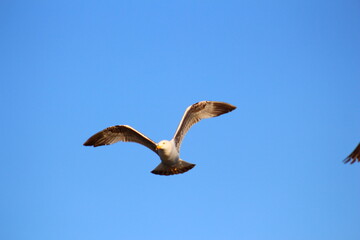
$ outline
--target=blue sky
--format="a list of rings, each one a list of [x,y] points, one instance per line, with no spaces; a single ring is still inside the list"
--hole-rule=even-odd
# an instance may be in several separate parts
[[[16,240],[111,239],[314,239],[360,239],[359,219],[360,215],[360,164],[344,165],[342,161],[360,141],[360,5],[359,1],[112,1],[4,1],[0,1],[0,64],[2,124],[0,183],[0,239]],[[217,118],[204,120],[191,128],[183,143],[181,157],[197,166],[185,174],[167,177],[154,175],[149,172],[160,163],[158,157],[146,148],[133,142],[95,148],[81,146],[93,134],[109,126],[121,124],[131,125],[157,142],[163,139],[171,139],[186,107],[203,99],[228,102],[238,107],[235,111]]]

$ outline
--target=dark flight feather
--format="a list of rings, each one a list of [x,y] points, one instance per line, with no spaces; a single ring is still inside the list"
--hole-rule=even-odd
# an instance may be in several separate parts
[[[357,147],[354,150],[348,157],[343,160],[345,162],[343,163],[348,163],[352,164],[356,162],[356,161],[360,162],[360,142]]]

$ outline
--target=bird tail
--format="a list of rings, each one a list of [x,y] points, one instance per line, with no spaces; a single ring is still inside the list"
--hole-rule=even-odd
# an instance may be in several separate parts
[[[194,167],[196,165],[180,159],[179,162],[171,166],[166,165],[162,163],[159,164],[155,169],[151,171],[151,173],[159,175],[171,175],[184,173],[188,171]]]

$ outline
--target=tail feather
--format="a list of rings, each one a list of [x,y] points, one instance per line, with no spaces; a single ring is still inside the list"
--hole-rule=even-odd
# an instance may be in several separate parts
[[[172,175],[184,173],[188,171],[194,167],[196,165],[180,159],[179,162],[171,166],[166,165],[162,163],[159,164],[155,169],[151,171],[151,173],[159,175]]]

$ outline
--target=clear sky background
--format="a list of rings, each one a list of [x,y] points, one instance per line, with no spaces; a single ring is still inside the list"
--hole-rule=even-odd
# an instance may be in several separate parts
[[[315,240],[360,239],[360,164],[346,165],[341,162],[360,142],[360,2],[356,0],[318,1],[260,1],[31,1],[1,0],[0,5],[1,152],[0,161],[0,239],[8,240],[121,239],[218,239]],[[181,157],[197,166],[185,174],[166,177],[149,173],[160,163],[158,157],[146,148],[133,142],[95,148],[81,146],[91,135],[109,126],[121,124],[131,125],[157,142],[163,139],[171,139],[186,107],[201,100],[225,101],[237,106],[235,111],[217,118],[207,119],[193,126],[183,142]]]

